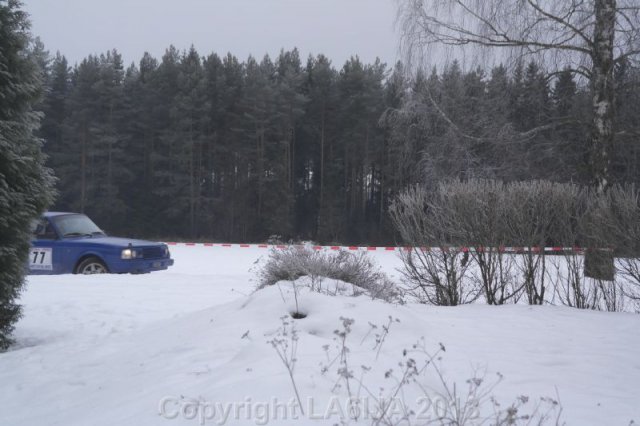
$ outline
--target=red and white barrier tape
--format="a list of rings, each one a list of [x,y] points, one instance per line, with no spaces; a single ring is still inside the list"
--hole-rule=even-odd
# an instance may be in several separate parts
[[[303,248],[307,247],[316,250],[326,250],[337,251],[341,250],[358,251],[410,251],[413,247],[385,246],[331,246],[311,245],[261,244],[241,244],[219,243],[175,242],[166,242],[170,246],[199,246],[210,247],[233,248],[250,248],[273,249],[285,249],[291,247]],[[537,253],[543,252],[546,253],[583,252],[587,249],[580,247],[504,247],[494,248],[450,247],[449,250],[466,252],[474,250],[477,251],[496,251],[504,253],[526,253],[530,252]],[[422,249],[428,251],[441,249],[437,247],[423,247]]]

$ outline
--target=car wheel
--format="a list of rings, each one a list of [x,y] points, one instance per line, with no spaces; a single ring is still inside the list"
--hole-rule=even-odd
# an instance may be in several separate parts
[[[95,257],[90,257],[83,260],[77,267],[75,272],[78,274],[101,274],[108,273],[108,270],[106,266],[99,258]]]

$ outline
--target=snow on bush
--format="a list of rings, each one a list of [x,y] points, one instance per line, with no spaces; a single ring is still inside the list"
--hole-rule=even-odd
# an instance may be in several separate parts
[[[432,188],[420,185],[409,188],[397,196],[389,209],[392,221],[406,244],[415,249],[402,255],[404,281],[408,295],[417,301],[437,305],[459,305],[481,299],[488,304],[495,305],[518,302],[521,298],[531,305],[559,302],[576,308],[618,311],[628,309],[629,302],[640,302],[640,276],[637,272],[640,255],[640,198],[634,185],[614,186],[604,193],[586,187],[543,181],[509,182],[472,179],[465,181],[444,181]],[[548,246],[583,247],[587,250],[563,250],[563,257],[548,254],[539,248]],[[510,246],[524,248],[516,257],[498,248]],[[622,280],[615,278],[616,266]],[[614,263],[614,255],[621,260]]]
[[[364,294],[376,299],[380,299],[390,302],[401,302],[401,296],[399,290],[386,274],[382,272],[372,259],[364,252],[352,253],[342,250],[331,252],[315,250],[305,246],[294,246],[279,250],[274,249],[260,267],[258,273],[259,289],[275,284],[281,281],[294,281],[301,277],[306,276],[310,277],[310,288],[316,291],[327,293],[327,286],[323,283],[325,279],[341,281],[352,285],[353,297]],[[340,293],[344,295],[344,286],[341,287]]]

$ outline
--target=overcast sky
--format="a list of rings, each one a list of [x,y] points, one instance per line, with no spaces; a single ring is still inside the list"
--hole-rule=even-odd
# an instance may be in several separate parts
[[[159,59],[170,44],[180,49],[188,49],[192,43],[203,56],[215,51],[221,55],[230,52],[243,60],[251,54],[261,59],[266,52],[275,57],[281,48],[290,49],[298,47],[304,60],[308,54],[325,53],[339,69],[351,55],[357,55],[367,64],[378,57],[391,66],[395,62],[398,38],[394,28],[395,0],[23,0],[25,9],[31,16],[33,34],[40,37],[48,50],[54,53],[59,50],[72,64],[93,53],[102,53],[115,47],[122,54],[126,63],[138,62],[146,50]]]

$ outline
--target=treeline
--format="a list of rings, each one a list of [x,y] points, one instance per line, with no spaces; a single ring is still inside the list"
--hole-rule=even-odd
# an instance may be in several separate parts
[[[116,50],[87,58],[72,68],[60,53],[50,60],[43,48],[39,54],[46,77],[47,93],[40,107],[45,115],[41,132],[50,164],[58,178],[58,198],[54,209],[86,212],[108,232],[146,237],[260,242],[272,235],[323,242],[391,244],[397,240],[386,210],[396,193],[415,182],[434,183],[443,178],[496,178],[506,180],[543,178],[559,181],[586,182],[590,102],[589,91],[567,71],[550,77],[535,63],[516,66],[512,72],[500,66],[485,74],[481,69],[465,72],[455,62],[439,71],[409,79],[399,63],[392,70],[382,63],[364,64],[356,56],[337,69],[325,55],[301,60],[297,50],[281,52],[277,58],[249,59],[243,62],[230,54],[201,56],[194,48],[181,52],[171,46],[159,61],[146,53],[139,63],[126,68]],[[623,65],[618,71],[618,135],[614,174],[619,181],[636,182],[640,179],[635,123],[640,112],[640,76],[637,70]]]

